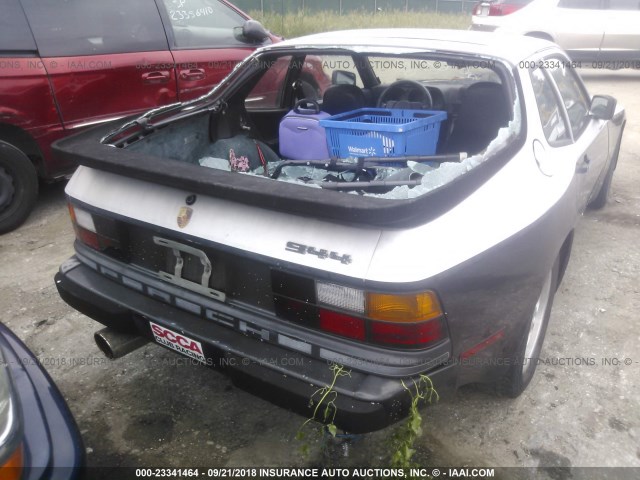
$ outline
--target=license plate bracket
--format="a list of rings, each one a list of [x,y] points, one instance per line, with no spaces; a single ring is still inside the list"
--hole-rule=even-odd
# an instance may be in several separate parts
[[[180,287],[196,292],[222,302],[226,301],[226,293],[210,288],[209,283],[213,270],[212,264],[207,256],[203,251],[193,247],[160,237],[154,236],[153,240],[156,245],[165,247],[169,250],[168,254],[175,256],[175,265],[173,273],[167,272],[161,270],[157,272],[161,278]],[[183,277],[183,273],[184,261],[183,254],[191,255],[199,260],[202,266],[202,272],[199,284]]]

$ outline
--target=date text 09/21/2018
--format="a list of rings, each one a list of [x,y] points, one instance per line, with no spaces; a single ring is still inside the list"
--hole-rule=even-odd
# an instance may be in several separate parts
[[[518,66],[522,69],[540,69],[577,68],[608,69],[606,70],[632,69],[640,69],[640,60],[632,61],[615,60],[607,61],[604,60],[588,62],[578,61],[572,61],[560,59],[547,59],[543,60],[526,60],[519,62]]]

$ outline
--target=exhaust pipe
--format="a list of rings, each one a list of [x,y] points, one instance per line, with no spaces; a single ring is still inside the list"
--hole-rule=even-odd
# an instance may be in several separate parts
[[[140,336],[127,333],[123,333],[109,328],[105,328],[94,333],[94,339],[97,345],[107,358],[112,359],[117,359],[145,345],[149,341],[145,338]]]

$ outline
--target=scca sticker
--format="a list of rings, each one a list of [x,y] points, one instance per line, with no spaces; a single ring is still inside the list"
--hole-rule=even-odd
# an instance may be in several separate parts
[[[157,343],[168,347],[184,355],[205,363],[206,363],[206,359],[204,355],[201,343],[187,337],[150,321],[152,332]]]

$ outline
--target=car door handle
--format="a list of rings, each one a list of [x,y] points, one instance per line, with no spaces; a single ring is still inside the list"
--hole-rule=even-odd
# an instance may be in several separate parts
[[[200,68],[192,68],[194,69],[182,70],[180,72],[180,77],[184,80],[195,81],[204,79],[206,76],[205,70]]]
[[[170,71],[152,71],[154,72],[149,72],[142,75],[143,83],[148,84],[157,84],[168,83],[170,78]]]
[[[587,154],[585,154],[576,168],[576,173],[581,174],[587,173],[589,170],[590,165],[591,161]]]

